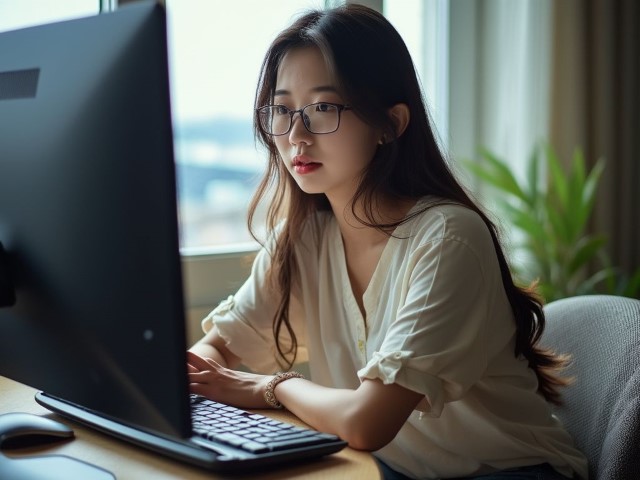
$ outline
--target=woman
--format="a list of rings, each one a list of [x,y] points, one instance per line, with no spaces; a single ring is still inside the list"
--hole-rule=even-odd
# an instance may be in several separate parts
[[[558,403],[562,359],[536,345],[545,324],[541,306],[534,293],[514,285],[494,227],[452,175],[432,133],[411,58],[400,36],[383,16],[365,7],[348,4],[332,10],[308,12],[275,39],[265,57],[256,96],[255,134],[269,152],[269,165],[250,209],[249,226],[259,202],[269,194],[268,227],[272,234],[256,258],[251,276],[235,296],[222,303],[202,322],[207,335],[189,350],[191,392],[245,408],[285,407],[315,429],[339,435],[354,448],[374,451],[387,478],[550,478],[586,477],[586,462],[551,413],[549,403]],[[311,381],[294,373],[272,374],[308,359]],[[241,363],[259,374],[233,370]]]

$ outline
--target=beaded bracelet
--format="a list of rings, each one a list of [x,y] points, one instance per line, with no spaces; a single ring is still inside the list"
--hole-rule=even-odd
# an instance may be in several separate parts
[[[266,387],[264,394],[264,399],[266,403],[270,406],[274,408],[282,408],[282,405],[277,399],[274,392],[275,387],[281,382],[287,380],[291,378],[304,378],[304,376],[297,372],[292,371],[288,372],[280,372],[275,375],[273,379],[269,381]]]

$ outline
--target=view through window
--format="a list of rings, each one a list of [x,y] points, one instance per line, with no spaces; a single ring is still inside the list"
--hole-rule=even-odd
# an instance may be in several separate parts
[[[177,166],[181,247],[187,252],[214,246],[217,250],[252,241],[246,225],[248,204],[265,166],[266,156],[254,143],[252,125],[253,103],[260,66],[267,48],[277,33],[306,9],[342,3],[337,0],[244,0],[224,2],[205,0],[165,0],[168,16],[169,56],[175,151]],[[94,14],[98,13],[101,0],[0,0],[0,31]],[[420,43],[422,39],[419,24],[420,0],[404,0],[400,9],[398,1],[388,1],[385,13],[400,30],[416,58],[421,58]]]
[[[0,31],[7,31],[51,22],[64,20],[96,14],[99,10],[99,0],[64,0],[60,1],[42,0],[0,0]]]
[[[252,126],[253,104],[260,65],[269,44],[281,29],[307,7],[323,8],[324,1],[298,0],[213,2],[209,0],[166,0],[169,17],[170,61],[174,123],[174,135],[180,202],[181,246],[186,249],[251,242],[246,223],[248,205],[265,165],[266,157],[254,143]]]
[[[180,200],[181,244],[184,250],[241,243],[252,241],[246,225],[248,204],[265,166],[266,155],[257,149],[253,138],[252,123],[253,103],[260,65],[267,48],[277,33],[307,8],[322,8],[343,2],[334,0],[245,0],[229,2],[215,2],[208,0],[167,0],[169,16],[170,55],[176,154]],[[426,8],[434,9],[433,2],[424,5],[422,0],[386,0],[384,12],[404,37],[417,64],[418,71],[435,72],[433,65],[423,65],[423,42],[439,51],[441,46],[434,40],[426,38],[422,23]],[[445,83],[425,75],[430,107],[442,107],[445,103],[431,95],[442,96],[446,92],[437,92],[434,87]],[[447,111],[436,108],[434,112],[442,133],[446,133],[444,118]],[[259,217],[256,226],[262,225]]]

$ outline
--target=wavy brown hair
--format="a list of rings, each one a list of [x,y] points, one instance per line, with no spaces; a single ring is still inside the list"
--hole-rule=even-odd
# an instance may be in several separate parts
[[[383,132],[387,142],[379,147],[362,178],[352,200],[352,212],[362,224],[392,234],[393,229],[411,218],[392,223],[379,223],[376,219],[376,198],[391,198],[416,200],[429,195],[443,200],[431,203],[410,217],[418,215],[437,204],[450,203],[461,204],[474,211],[483,219],[492,237],[498,259],[505,291],[516,320],[515,356],[523,355],[538,377],[540,393],[550,402],[560,403],[559,387],[568,382],[557,374],[567,360],[537,345],[546,323],[541,300],[532,288],[522,288],[515,285],[495,226],[456,179],[435,138],[412,60],[403,40],[391,24],[378,12],[360,5],[348,4],[333,9],[309,11],[278,35],[269,47],[263,62],[255,99],[255,108],[272,103],[277,79],[278,68],[283,58],[291,49],[311,46],[320,49],[339,92],[363,121]],[[255,239],[254,220],[257,207],[268,197],[267,228],[271,232],[280,223],[280,231],[271,250],[270,285],[281,299],[272,323],[280,362],[288,369],[293,364],[297,350],[297,341],[288,316],[289,298],[298,274],[293,250],[300,237],[306,219],[316,211],[331,209],[325,195],[304,193],[288,173],[274,143],[273,138],[262,131],[256,114],[254,118],[254,130],[257,141],[266,147],[269,156],[266,171],[251,202],[248,220],[249,228]],[[389,108],[400,103],[407,104],[411,120],[402,135],[397,137],[394,123],[387,113]],[[359,216],[355,211],[355,205],[364,205],[364,213]],[[287,347],[283,347],[283,338],[288,338]]]

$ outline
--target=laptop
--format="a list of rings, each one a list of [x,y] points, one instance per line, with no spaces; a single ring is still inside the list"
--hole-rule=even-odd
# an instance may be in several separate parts
[[[280,424],[253,412],[245,412],[189,394],[186,364],[185,310],[180,256],[176,181],[164,6],[155,2],[141,1],[126,5],[115,12],[0,33],[0,374],[38,389],[37,402],[50,410],[114,436],[174,458],[215,471],[239,471],[327,455],[341,450],[347,444],[336,436]],[[221,67],[220,75],[234,74],[226,65]]]

